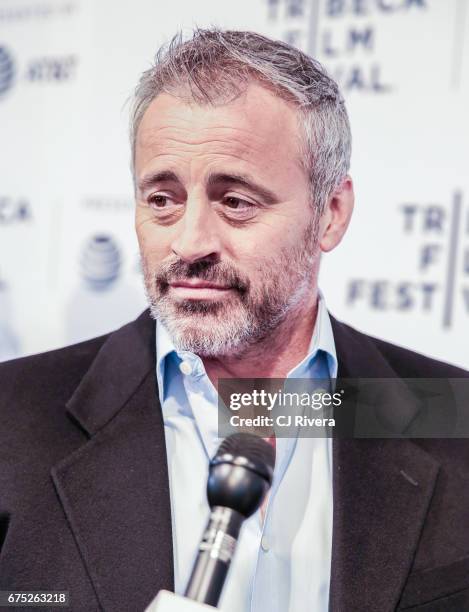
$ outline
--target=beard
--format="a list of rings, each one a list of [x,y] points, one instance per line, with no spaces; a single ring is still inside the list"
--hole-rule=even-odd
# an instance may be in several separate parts
[[[310,292],[317,269],[319,251],[318,240],[318,215],[313,213],[313,218],[298,242],[290,249],[283,248],[273,257],[259,259],[257,269],[259,275],[254,282],[230,263],[223,261],[214,261],[208,258],[188,263],[177,257],[160,264],[153,270],[149,261],[142,254],[142,266],[147,297],[152,316],[164,323],[177,351],[189,351],[203,357],[231,356],[239,355],[251,346],[263,340],[276,329]],[[189,278],[195,278],[231,288],[227,296],[219,300],[206,300],[174,299],[170,292],[170,283]]]

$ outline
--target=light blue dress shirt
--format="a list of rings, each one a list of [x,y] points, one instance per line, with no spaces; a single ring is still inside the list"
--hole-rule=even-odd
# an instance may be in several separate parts
[[[332,534],[332,443],[330,438],[277,438],[275,472],[264,521],[259,510],[243,524],[234,560],[220,601],[220,608],[225,612],[303,612],[307,610],[328,611]],[[156,334],[158,391],[163,413],[170,485],[174,557],[175,593],[183,593],[190,575],[200,539],[209,514],[206,492],[209,459],[213,456],[221,441],[218,437],[217,426],[218,399],[216,390],[207,375],[202,360],[193,353],[183,351],[177,352],[166,329],[158,320]],[[306,378],[323,379],[328,382],[337,376],[337,359],[330,319],[321,294],[316,322],[307,356],[287,374],[287,378]]]

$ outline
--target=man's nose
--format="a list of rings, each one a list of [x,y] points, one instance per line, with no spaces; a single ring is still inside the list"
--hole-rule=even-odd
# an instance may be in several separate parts
[[[194,199],[186,204],[186,208],[183,216],[179,223],[179,227],[171,246],[174,253],[180,258],[188,263],[192,263],[198,260],[208,258],[214,260],[218,260],[220,253],[220,242],[217,230],[217,220],[215,211],[212,210],[209,202]]]

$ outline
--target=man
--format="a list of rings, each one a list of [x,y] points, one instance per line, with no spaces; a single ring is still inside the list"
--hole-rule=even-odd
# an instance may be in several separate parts
[[[4,364],[1,369],[0,585],[3,590],[68,590],[71,610],[143,610],[161,588],[184,591],[208,509],[205,499],[207,465],[217,446],[217,381],[221,378],[321,378],[331,385],[335,377],[466,377],[465,372],[362,334],[330,317],[317,287],[320,254],[340,244],[353,210],[353,190],[349,172],[350,130],[344,105],[336,85],[317,63],[292,47],[249,32],[198,30],[191,41],[174,40],[139,82],[132,117],[132,144],[136,202],[136,222],[150,311],[114,333],[64,349]],[[245,524],[221,604],[225,611],[312,611],[469,610],[469,444],[464,440],[333,440],[322,438],[277,439],[274,482],[267,505]]]

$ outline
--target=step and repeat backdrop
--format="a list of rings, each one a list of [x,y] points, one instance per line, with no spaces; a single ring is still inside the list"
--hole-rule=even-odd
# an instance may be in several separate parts
[[[134,225],[128,132],[129,99],[141,72],[148,67],[158,47],[181,29],[188,34],[194,26],[216,25],[227,28],[250,29],[292,43],[319,59],[340,84],[348,105],[354,140],[351,172],[356,187],[356,210],[345,241],[333,252],[323,257],[320,283],[330,310],[339,318],[368,333],[469,368],[469,0],[238,0],[234,2],[215,0],[121,0],[0,0],[0,360],[51,349],[107,332],[137,316],[145,306]]]

